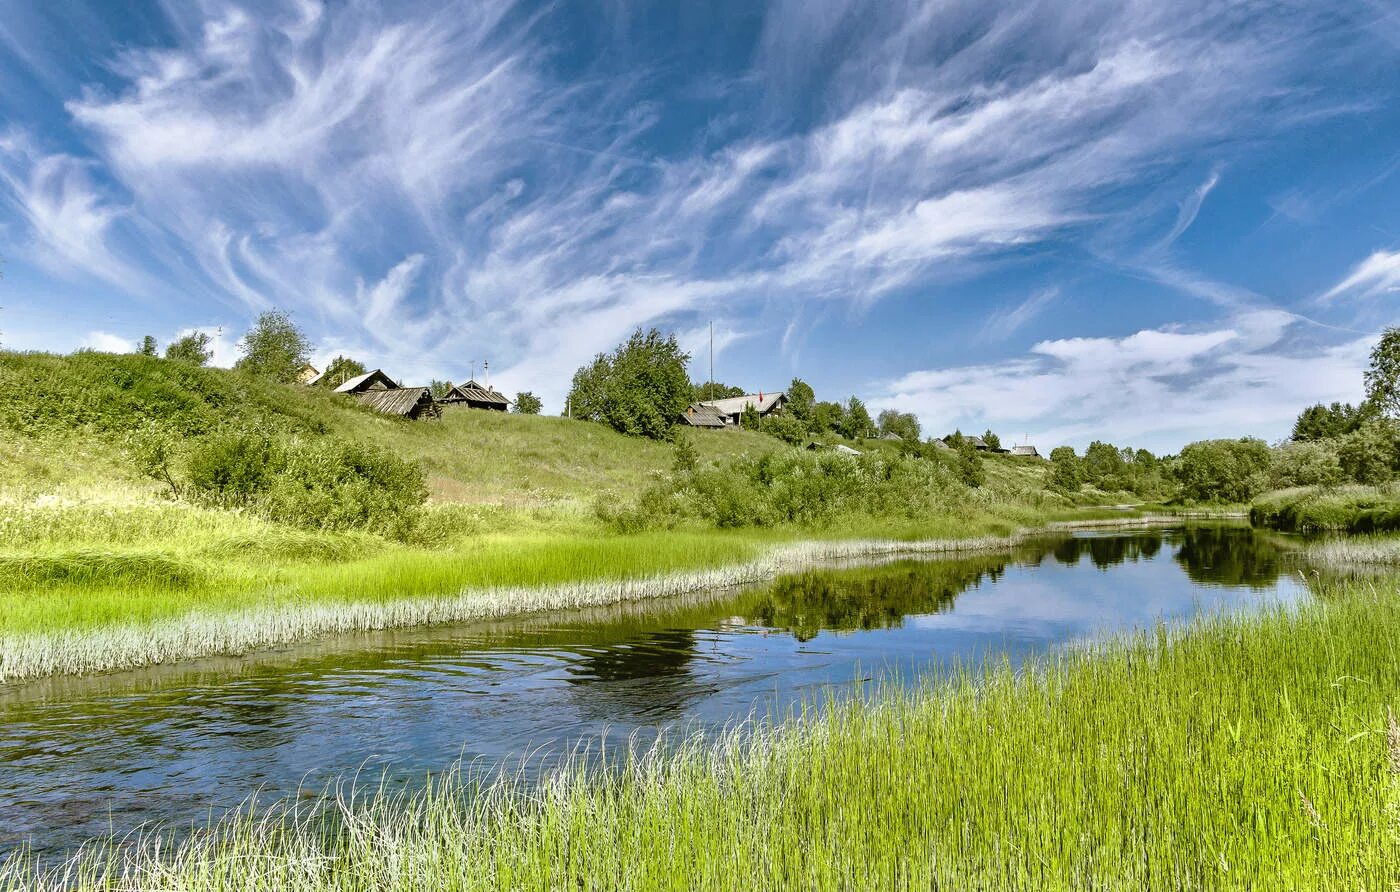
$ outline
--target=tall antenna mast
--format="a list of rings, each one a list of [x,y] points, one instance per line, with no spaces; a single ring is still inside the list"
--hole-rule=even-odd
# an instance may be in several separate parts
[[[709,380],[707,390],[707,395],[710,399],[714,399],[714,340],[713,321],[711,320],[709,324],[710,344],[710,361]]]
[[[483,361],[483,386],[489,390],[489,361]]]

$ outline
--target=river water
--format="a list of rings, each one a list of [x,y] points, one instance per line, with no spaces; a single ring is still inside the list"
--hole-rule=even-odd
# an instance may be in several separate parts
[[[94,835],[127,831],[145,821],[187,826],[258,795],[264,801],[320,789],[347,774],[408,785],[463,758],[481,769],[517,764],[529,752],[535,769],[581,743],[649,741],[662,729],[712,730],[754,715],[781,715],[806,699],[882,674],[907,679],[963,661],[1008,657],[1011,661],[1131,628],[1309,597],[1295,566],[1271,540],[1243,527],[1203,526],[1172,530],[1067,534],[1026,543],[1003,553],[944,560],[906,560],[798,573],[761,585],[669,600],[490,624],[350,636],[270,653],[80,679],[56,679],[0,688],[0,854],[26,843],[41,853],[58,854]]]

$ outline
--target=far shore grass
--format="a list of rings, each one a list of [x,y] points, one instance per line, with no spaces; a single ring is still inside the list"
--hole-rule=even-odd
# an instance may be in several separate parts
[[[1044,658],[1017,671],[1004,664],[870,689],[777,725],[742,726],[719,742],[693,737],[603,768],[580,761],[535,785],[508,772],[484,787],[452,772],[436,777],[422,793],[359,791],[227,816],[179,844],[157,832],[135,840],[98,841],[49,873],[20,857],[0,867],[0,890],[266,890],[687,889],[1390,889],[1400,875],[1400,728],[1394,713],[1400,688],[1400,577],[1319,587],[1312,602],[1243,616],[1218,616]]]

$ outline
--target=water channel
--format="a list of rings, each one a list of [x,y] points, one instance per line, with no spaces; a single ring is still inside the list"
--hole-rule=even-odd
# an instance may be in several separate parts
[[[488,624],[352,636],[267,653],[81,679],[57,679],[0,687],[0,855],[26,842],[42,853],[59,854],[93,835],[129,830],[145,821],[187,826],[258,795],[266,800],[314,790],[349,774],[408,785],[463,758],[481,769],[516,764],[529,751],[536,769],[578,744],[651,739],[662,728],[711,730],[753,715],[781,715],[806,699],[882,674],[910,678],[963,661],[1026,657],[1124,630],[1310,596],[1293,562],[1272,539],[1242,527],[1202,526],[1170,530],[1063,534],[1029,542],[1002,553],[805,571],[761,585],[682,598]]]

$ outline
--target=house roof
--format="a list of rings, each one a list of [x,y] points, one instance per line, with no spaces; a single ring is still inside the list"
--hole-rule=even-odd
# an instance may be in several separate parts
[[[347,380],[335,389],[335,393],[360,393],[368,387],[376,383],[382,384],[386,389],[398,389],[400,386],[379,369],[374,370]]]
[[[1025,456],[1040,457],[1038,451],[1034,445],[1025,444],[1013,446],[1010,454],[1018,456]]]
[[[709,406],[699,403],[693,403],[681,417],[681,423],[696,427],[716,428],[728,426],[727,417]]]
[[[309,386],[317,385],[325,375],[326,371],[320,371],[312,377],[303,382]]]
[[[858,456],[863,453],[844,444],[835,444],[832,448],[835,452],[847,455]]]
[[[463,400],[473,402],[481,402],[500,405],[509,405],[509,400],[502,394],[472,380],[462,384],[454,386],[443,399],[447,401]]]
[[[362,405],[384,414],[408,417],[425,402],[431,404],[432,400],[430,391],[424,387],[409,387],[367,391],[355,395]]]
[[[774,393],[750,394],[742,396],[700,402],[695,405],[711,408],[725,415],[734,415],[741,414],[748,406],[752,406],[761,415],[767,413],[788,399],[783,391]]]
[[[974,436],[968,436],[964,438],[975,448],[980,449],[988,449],[990,448],[986,442],[982,437]]]

